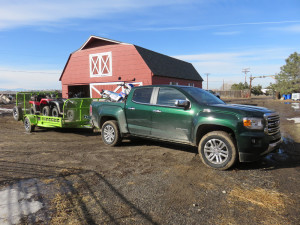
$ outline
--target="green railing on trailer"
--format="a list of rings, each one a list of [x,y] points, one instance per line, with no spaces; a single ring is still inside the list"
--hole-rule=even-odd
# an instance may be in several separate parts
[[[33,92],[18,92],[16,95],[16,106],[20,107],[22,109],[23,115],[30,113],[30,109],[31,105],[29,102],[30,101],[32,96],[37,95],[35,96],[41,95],[45,96],[55,94],[56,98],[60,97],[61,95],[62,94],[57,91],[37,91]]]
[[[92,128],[90,121],[90,114],[89,116],[90,105],[92,101],[103,101],[103,99],[97,98],[71,98],[73,99],[68,99],[64,102],[63,109],[63,113],[62,117],[44,116],[40,115],[28,114],[23,115],[23,121],[28,123],[29,121],[31,127],[36,127],[34,126],[49,128]],[[31,129],[27,131],[32,131]],[[24,109],[27,111],[27,108]],[[26,130],[26,124],[25,128]]]
[[[92,128],[90,121],[89,111],[90,109],[90,105],[92,101],[99,101],[102,99],[88,98],[75,98],[71,99],[67,99],[64,103],[63,108],[63,116],[61,117],[46,116],[27,114],[24,115],[24,120],[27,116],[33,126],[45,127],[52,128],[50,127],[71,128]]]

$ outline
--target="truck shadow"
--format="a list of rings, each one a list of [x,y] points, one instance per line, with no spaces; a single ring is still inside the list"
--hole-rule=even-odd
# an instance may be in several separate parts
[[[121,145],[122,146],[130,147],[131,146],[156,146],[164,148],[172,149],[185,152],[189,152],[194,154],[198,154],[198,150],[197,147],[189,145],[182,144],[180,143],[176,143],[164,141],[155,140],[142,138],[134,137],[132,139],[132,137],[128,139],[126,139],[124,140]]]
[[[91,136],[97,136],[101,133],[93,130],[94,129],[86,128],[48,128],[38,127],[34,132],[40,133],[45,132],[51,132],[51,131],[59,133],[69,133],[76,134],[88,137]]]
[[[293,140],[284,138],[284,142],[279,149],[254,162],[249,162],[237,163],[231,170],[237,169],[238,170],[249,170],[262,169],[271,170],[283,168],[294,168],[300,166],[300,143],[294,142]],[[160,141],[147,139],[138,138],[134,138],[127,141],[122,142],[122,146],[144,146],[142,145],[151,146],[156,146],[173,150],[188,152],[194,154],[198,154],[198,150],[197,147],[181,144],[177,144],[169,142]]]
[[[284,142],[283,143],[279,149],[267,155],[260,160],[255,162],[247,163],[240,163],[235,167],[240,170],[261,169],[271,170],[283,168],[292,168],[299,167],[300,165],[300,143],[294,142],[293,140],[284,138]]]
[[[119,224],[132,221],[141,224],[157,224],[150,215],[143,211],[129,200],[109,181],[101,174],[94,171],[70,168],[27,163],[0,160],[0,185],[5,187],[0,190],[1,207],[6,211],[5,218],[0,218],[12,224],[16,221],[16,217],[20,219],[21,223],[28,224],[42,223],[43,224],[56,223],[61,224],[66,223],[95,224],[106,224],[108,223]],[[37,212],[29,214],[23,213],[32,211],[30,204],[40,202],[43,207]],[[15,193],[21,198],[15,200],[16,196]],[[12,202],[15,202],[16,206],[12,207]]]

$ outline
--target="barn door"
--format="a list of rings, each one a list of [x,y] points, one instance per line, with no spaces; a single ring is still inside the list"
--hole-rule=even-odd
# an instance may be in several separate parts
[[[102,89],[112,91],[117,93],[124,92],[125,92],[125,90],[123,86],[122,87],[123,82],[108,82],[106,83],[91,83],[90,86],[90,94],[91,98],[97,98],[101,97],[101,93]],[[143,82],[132,82],[126,84],[132,84],[135,86],[142,86],[143,84]]]

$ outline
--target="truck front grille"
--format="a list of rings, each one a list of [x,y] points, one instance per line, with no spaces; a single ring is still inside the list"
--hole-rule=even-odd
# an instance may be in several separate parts
[[[279,132],[280,130],[280,118],[278,114],[276,113],[269,113],[264,115],[266,123],[266,125],[265,132],[269,135],[273,135]]]

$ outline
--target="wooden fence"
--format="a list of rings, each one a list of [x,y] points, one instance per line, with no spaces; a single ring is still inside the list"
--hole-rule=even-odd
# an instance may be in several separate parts
[[[238,90],[222,91],[218,91],[218,94],[219,92],[221,98],[249,98],[250,94],[250,90],[248,89],[244,89],[246,90]]]

